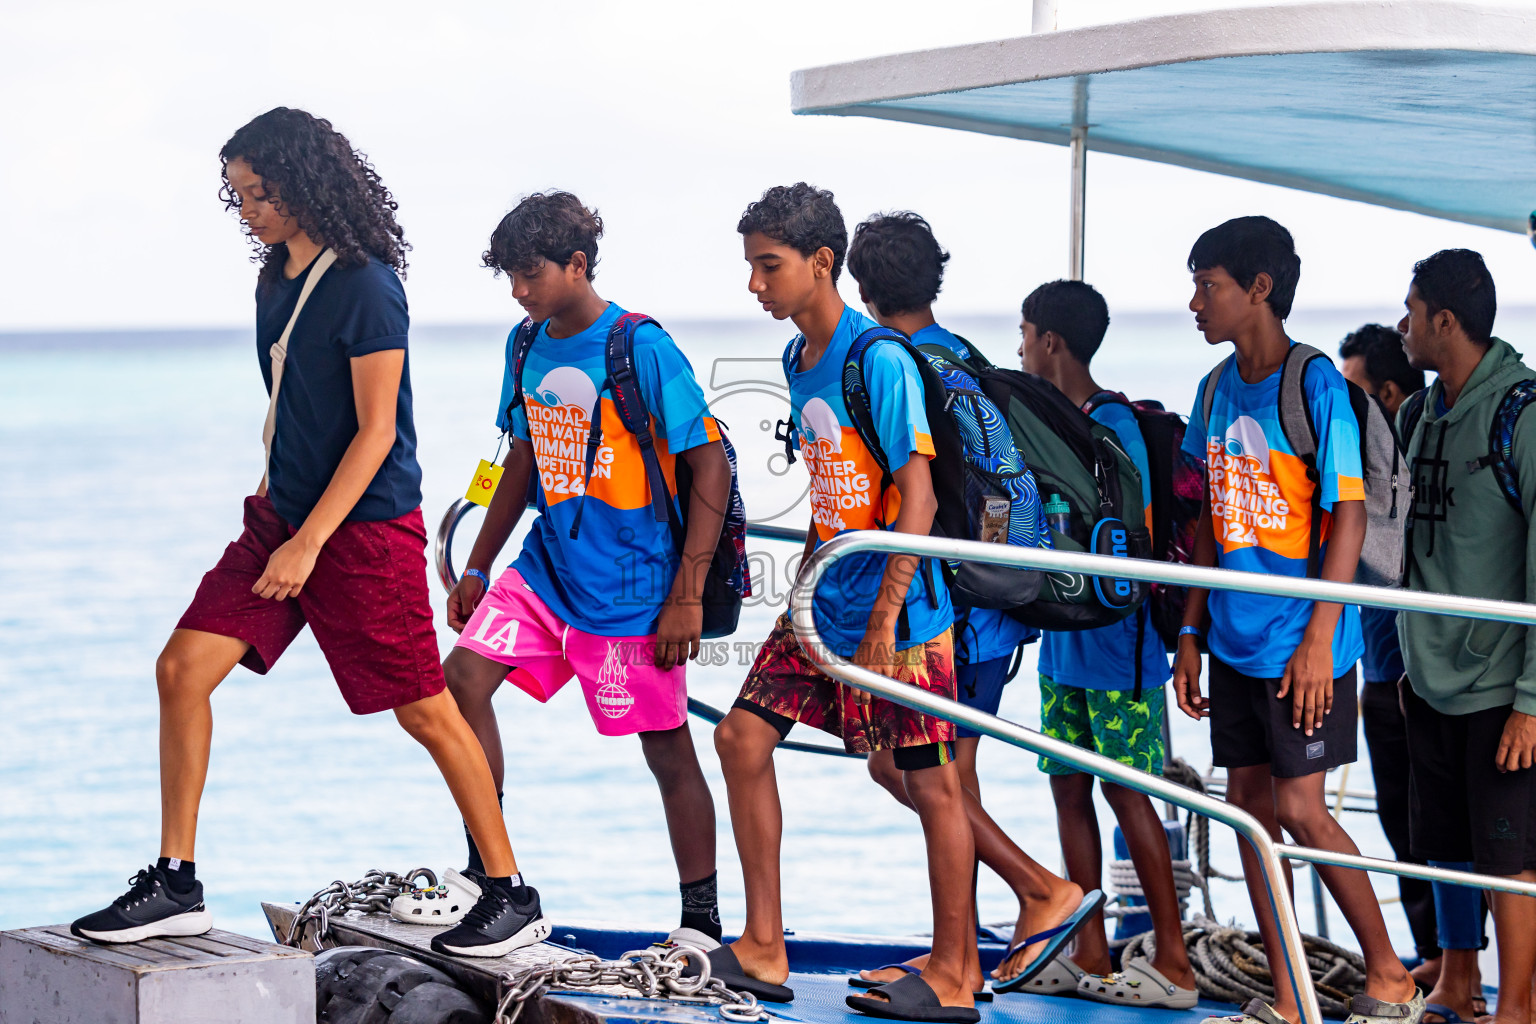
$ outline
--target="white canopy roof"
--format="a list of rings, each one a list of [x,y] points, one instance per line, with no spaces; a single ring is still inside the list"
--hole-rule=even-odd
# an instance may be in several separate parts
[[[1073,125],[1086,125],[1088,149],[1173,164],[1523,233],[1536,201],[1536,13],[1448,0],[1328,2],[1184,14],[855,61],[794,72],[791,102],[795,113],[870,116],[1066,145]]]

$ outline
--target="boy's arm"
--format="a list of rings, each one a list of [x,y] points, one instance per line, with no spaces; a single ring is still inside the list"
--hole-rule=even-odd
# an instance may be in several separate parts
[[[712,441],[686,450],[679,454],[692,471],[689,517],[682,555],[670,594],[663,605],[658,622],[654,658],[654,666],[666,670],[698,656],[702,627],[702,595],[706,578],[716,550],[730,496],[730,464],[721,441]]]
[[[531,442],[514,435],[508,453],[503,462],[503,475],[492,498],[466,564],[466,570],[475,569],[489,577],[490,568],[516,527],[526,507],[526,499],[535,461]],[[462,631],[485,593],[485,586],[480,580],[466,572],[450,594],[447,603],[447,622],[456,633]]]
[[[889,677],[893,675],[896,667],[896,626],[913,577],[920,564],[920,558],[912,555],[889,555],[887,559],[880,587],[870,613],[864,637],[854,655],[854,664]],[[891,527],[895,532],[927,536],[931,531],[937,508],[928,457],[914,452],[892,475],[901,499],[900,510]],[[868,703],[872,696],[864,691],[854,690],[859,703]]]
[[[1178,639],[1174,668],[1174,692],[1179,708],[1190,717],[1198,720],[1209,715],[1208,703],[1200,692],[1201,658],[1197,636],[1182,633]],[[1202,506],[1195,533],[1191,564],[1213,568],[1216,564],[1216,543],[1210,509],[1209,487],[1203,489]],[[1206,624],[1209,590],[1202,588],[1188,588],[1183,626],[1203,629]]]
[[[1284,698],[1289,692],[1293,699],[1293,728],[1303,728],[1308,736],[1323,725],[1324,716],[1331,710],[1333,699],[1333,640],[1343,604],[1316,602],[1301,643],[1288,662],[1276,698]],[[1327,551],[1320,570],[1320,579],[1353,583],[1365,535],[1367,519],[1363,500],[1335,501],[1332,508],[1332,528]]]
[[[311,572],[321,548],[354,508],[390,452],[396,438],[395,416],[406,349],[393,347],[350,359],[353,393],[359,427],[321,497],[294,536],[273,552],[263,573],[251,590],[260,597],[279,600],[298,595]]]

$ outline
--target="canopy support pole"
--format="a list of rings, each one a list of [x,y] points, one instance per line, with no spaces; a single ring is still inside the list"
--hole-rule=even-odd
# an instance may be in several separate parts
[[[1087,102],[1088,82],[1086,77],[1078,77],[1074,83],[1074,105],[1069,145],[1071,166],[1070,173],[1069,279],[1076,281],[1084,280],[1085,266],[1086,194],[1087,120]]]

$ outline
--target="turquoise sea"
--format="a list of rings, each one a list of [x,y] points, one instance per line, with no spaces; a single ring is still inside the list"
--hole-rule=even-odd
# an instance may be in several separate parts
[[[0,929],[70,920],[121,893],[126,878],[155,856],[159,836],[154,659],[204,572],[239,531],[241,501],[261,477],[260,429],[266,402],[247,330],[0,336],[0,857],[12,873],[0,899]],[[460,820],[429,758],[386,715],[358,718],[348,713],[307,633],[265,678],[238,668],[214,697],[216,728],[196,859],[219,927],[265,935],[259,900],[299,900],[336,878],[356,879],[366,868],[463,865]],[[596,737],[579,696],[565,691],[544,707],[508,687],[498,700],[507,756],[506,815],[521,866],[556,921],[621,921],[665,930],[676,923],[678,891],[657,796],[636,742]],[[785,809],[785,920],[790,929],[906,933],[929,927],[922,843],[916,820],[868,780],[859,761],[781,753],[778,768]],[[773,422],[786,413],[778,360],[786,332],[767,320],[670,324],[741,451],[746,497],[754,519],[803,526],[805,479],[774,456]],[[417,328],[410,357],[429,529],[497,446],[494,420],[506,326]],[[1200,375],[1217,360],[1184,316],[1120,315],[1095,366],[1103,384],[1187,410]],[[1049,790],[1029,755],[989,740],[980,759],[985,802],[1005,828],[1047,865],[1060,863]],[[695,739],[718,802],[722,907],[728,930],[742,923],[741,881],[708,725],[695,721]],[[1017,347],[1016,319],[1006,314],[949,321],[1000,363]],[[1292,334],[1331,351],[1347,330],[1394,310],[1293,317]],[[733,648],[728,662],[691,670],[692,694],[716,706],[729,706],[744,671]],[[1028,725],[1039,722],[1032,655],[1004,697],[1003,716]],[[783,573],[764,588],[775,600],[747,608],[736,641],[760,640],[783,603]],[[1174,715],[1175,752],[1203,770],[1210,754],[1203,727]],[[982,873],[982,919],[1011,922],[1017,908],[999,879]],[[1390,855],[1374,819],[1353,814],[1345,821],[1367,853]],[[1241,886],[1216,882],[1219,915],[1249,919]],[[1536,328],[1536,310],[1504,314],[1500,331],[1517,345]],[[1219,830],[1213,853],[1219,867],[1236,870],[1235,843]],[[1364,760],[1348,776],[1349,789],[1372,788]],[[1401,949],[1411,947],[1399,910],[1387,910]],[[1301,899],[1302,926],[1315,930],[1309,899]],[[792,546],[768,544],[779,566]],[[453,634],[439,626],[445,653]]]

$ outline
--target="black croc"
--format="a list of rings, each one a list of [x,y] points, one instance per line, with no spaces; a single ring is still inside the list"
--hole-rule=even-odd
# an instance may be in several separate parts
[[[924,1024],[977,1024],[980,1020],[980,1012],[973,1007],[943,1006],[931,987],[918,974],[910,974],[896,981],[871,989],[872,993],[881,993],[886,999],[874,998],[870,995],[848,995],[845,1001],[850,1008],[873,1017],[920,1022]]]

